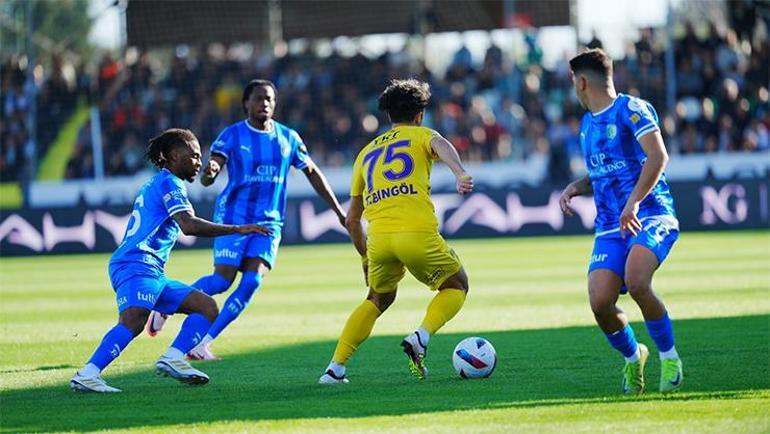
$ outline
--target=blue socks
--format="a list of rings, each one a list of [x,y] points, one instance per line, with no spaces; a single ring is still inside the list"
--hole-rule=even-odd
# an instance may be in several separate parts
[[[207,331],[211,325],[211,322],[203,315],[196,313],[188,315],[188,316],[183,323],[179,333],[173,343],[171,344],[171,348],[177,349],[183,354],[187,353],[200,343]]]
[[[657,320],[651,320],[645,321],[648,331],[652,339],[655,343],[660,353],[665,353],[671,350],[674,346],[674,339],[672,323],[666,311],[663,317]]]
[[[210,275],[202,277],[195,282],[191,286],[200,290],[208,295],[212,296],[226,291],[231,286],[231,282],[221,275],[215,272]]]
[[[209,330],[208,335],[212,338],[216,338],[227,326],[231,322],[244,310],[252,298],[259,286],[262,278],[258,272],[252,271],[248,271],[243,273],[240,283],[226,301],[217,318]]]
[[[121,324],[117,324],[106,334],[90,359],[88,363],[95,365],[101,371],[113,361],[123,350],[133,340],[134,336],[131,330]]]
[[[630,325],[626,325],[626,327],[614,333],[605,334],[605,335],[611,346],[623,354],[623,355],[627,360],[635,357],[637,352],[638,346],[633,330]]]

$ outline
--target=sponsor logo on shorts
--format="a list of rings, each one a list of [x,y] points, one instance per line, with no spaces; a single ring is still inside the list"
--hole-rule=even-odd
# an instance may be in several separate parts
[[[151,302],[149,303],[155,304],[156,300],[156,297],[152,294],[147,293],[137,292],[137,299],[140,301]]]
[[[123,305],[128,301],[126,296],[124,296],[117,299],[117,303],[118,307],[122,306]]]
[[[237,259],[238,257],[238,253],[229,249],[221,249],[215,251],[215,258],[222,258]]]
[[[439,267],[434,272],[429,275],[427,279],[430,284],[434,284],[444,273],[444,272],[443,268]]]
[[[591,264],[599,262],[603,262],[607,259],[609,255],[605,253],[601,253],[599,254],[593,254],[591,258]]]

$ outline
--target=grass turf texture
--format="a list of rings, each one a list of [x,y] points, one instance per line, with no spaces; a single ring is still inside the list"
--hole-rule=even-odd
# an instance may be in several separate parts
[[[97,430],[182,431],[288,431],[456,432],[573,431],[769,432],[770,424],[770,232],[684,233],[654,284],[674,316],[677,347],[684,360],[684,391],[666,398],[657,393],[659,362],[638,310],[627,295],[620,299],[639,337],[653,352],[646,376],[650,392],[641,398],[619,396],[622,358],[608,346],[592,319],[585,290],[585,266],[593,239],[589,237],[536,238],[452,241],[471,277],[471,292],[462,312],[432,340],[428,360],[431,375],[424,382],[412,378],[398,344],[401,338],[419,324],[432,294],[408,276],[393,307],[380,318],[371,337],[354,356],[349,368],[350,385],[326,388],[315,384],[329,359],[345,319],[365,295],[356,254],[348,245],[282,247],[277,265],[250,306],[213,346],[223,362],[196,364],[213,378],[208,386],[195,388],[153,376],[152,365],[177,332],[182,317],[173,317],[159,338],[138,337],[106,372],[107,382],[125,391],[118,395],[88,395],[71,393],[66,384],[116,319],[114,300],[106,275],[106,255],[2,259],[0,268],[0,427],[4,431]],[[498,351],[498,368],[489,380],[459,380],[451,366],[451,349],[461,338],[478,334],[490,340]],[[167,272],[170,277],[189,282],[210,269],[210,251],[173,252]]]

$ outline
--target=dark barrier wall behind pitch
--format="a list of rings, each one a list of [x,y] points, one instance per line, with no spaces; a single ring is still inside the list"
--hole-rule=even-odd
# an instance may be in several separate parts
[[[529,188],[510,190],[487,190],[482,187],[472,195],[463,196],[453,193],[434,193],[433,198],[442,233],[448,238],[577,234],[592,233],[595,210],[591,197],[573,199],[576,216],[569,218],[563,216],[558,205],[559,190],[548,188]],[[74,208],[0,212],[0,256],[13,256],[56,253],[111,252],[121,240],[131,211],[129,207],[106,207],[96,208],[78,207]],[[770,224],[768,213],[768,179],[749,179],[726,182],[687,182],[672,184],[682,231],[694,230],[768,228]],[[282,244],[348,241],[347,235],[334,215],[318,197],[288,200]],[[210,248],[213,240],[204,238],[182,237],[176,248]],[[213,203],[195,203],[196,215],[211,219]]]

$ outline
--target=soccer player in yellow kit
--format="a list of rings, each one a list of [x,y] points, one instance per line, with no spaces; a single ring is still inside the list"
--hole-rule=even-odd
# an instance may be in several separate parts
[[[467,276],[459,259],[438,232],[438,223],[430,196],[430,174],[434,160],[439,159],[448,165],[457,178],[457,191],[463,195],[473,190],[472,178],[465,170],[454,146],[434,130],[421,126],[430,95],[429,84],[412,79],[392,81],[379,98],[379,108],[388,115],[393,125],[390,130],[376,138],[361,150],[354,164],[350,208],[345,222],[353,242],[362,259],[364,273],[369,289],[366,299],[352,312],[345,325],[330,364],[319,380],[321,384],[347,383],[346,364],[353,353],[370,334],[376,320],[395,300],[398,282],[404,277],[406,270],[437,293],[429,305],[421,326],[402,340],[401,346],[408,357],[411,371],[422,380],[428,375],[424,360],[429,340],[443,325],[457,314],[464,302],[468,289]],[[362,214],[369,224],[367,235],[361,224]]]

